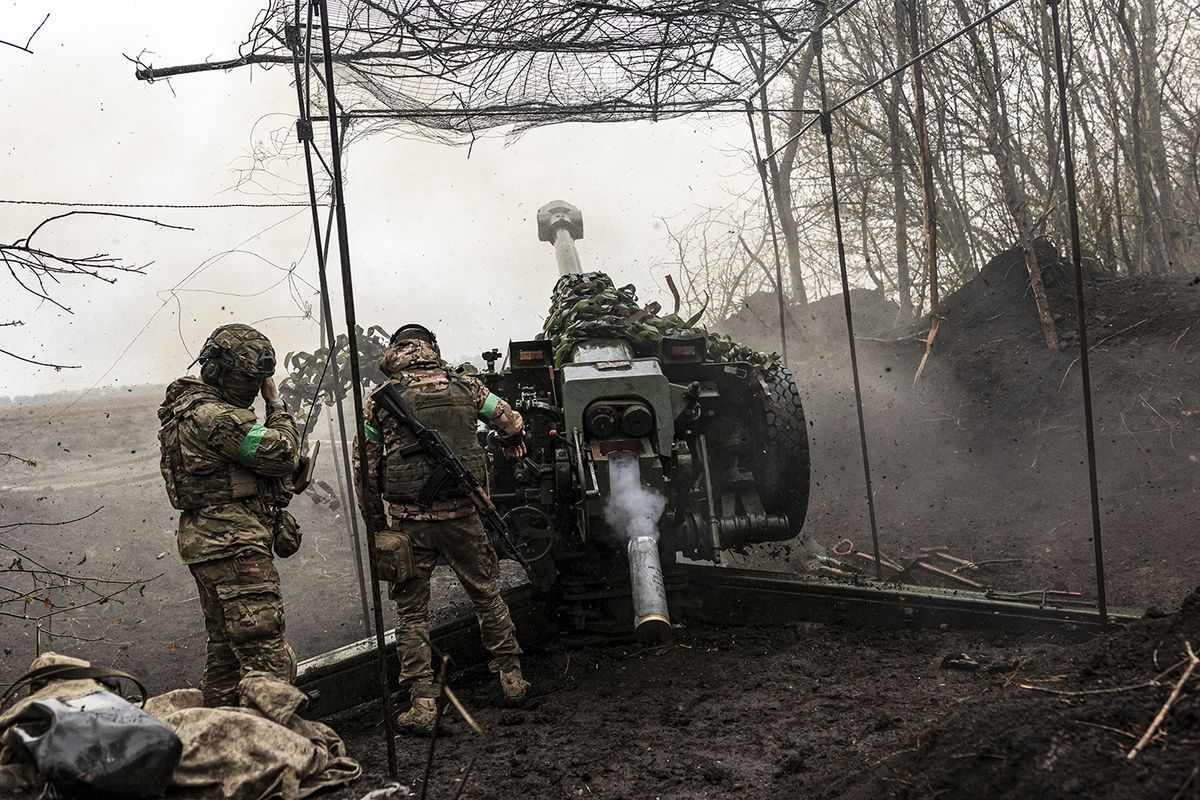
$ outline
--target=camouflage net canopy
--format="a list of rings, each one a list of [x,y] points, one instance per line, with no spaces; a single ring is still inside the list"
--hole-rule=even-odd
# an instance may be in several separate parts
[[[765,354],[736,343],[726,336],[696,328],[704,309],[685,320],[676,313],[660,316],[658,303],[640,305],[633,284],[618,288],[607,274],[600,272],[562,275],[554,287],[550,309],[540,338],[548,339],[553,344],[555,365],[559,366],[568,360],[574,347],[583,342],[599,339],[619,339],[629,343],[637,357],[658,356],[662,338],[704,336],[707,340],[708,360],[721,362],[743,362],[765,367],[779,360],[778,354]]]
[[[424,136],[456,142],[490,128],[512,125],[519,129],[563,121],[612,121],[675,116],[697,111],[740,110],[763,76],[763,66],[811,29],[826,7],[812,0],[618,0],[611,2],[564,0],[328,0],[328,13],[339,104],[358,132],[416,124]],[[243,63],[290,62],[292,48],[321,57],[320,34],[307,35],[307,4],[274,0],[259,18],[242,51]]]

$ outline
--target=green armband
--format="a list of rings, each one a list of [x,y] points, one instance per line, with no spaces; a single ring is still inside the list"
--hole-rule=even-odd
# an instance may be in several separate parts
[[[499,397],[493,393],[489,393],[478,414],[479,419],[485,423],[489,423],[494,416],[499,402]]]
[[[260,424],[255,424],[245,436],[239,448],[238,457],[238,461],[244,465],[250,465],[254,458],[260,446],[262,438],[268,429],[264,426]]]
[[[378,443],[382,443],[382,437],[379,430],[368,423],[364,423],[364,433],[367,440]]]

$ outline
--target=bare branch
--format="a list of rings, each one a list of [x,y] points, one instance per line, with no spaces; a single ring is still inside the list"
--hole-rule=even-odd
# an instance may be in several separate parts
[[[50,15],[48,12],[41,22],[30,35],[24,45],[18,45],[4,40],[0,40],[0,45],[6,45],[30,54],[33,53],[30,46],[34,38],[48,20]]]
[[[77,369],[83,365],[62,365],[49,362],[45,362],[21,356],[4,349],[0,348],[0,354],[2,354],[21,361],[39,366],[49,367],[56,370],[69,369]]]
[[[39,526],[54,527],[72,524],[89,518],[93,516],[103,509],[103,505],[82,516],[74,519],[54,522],[23,522],[0,525],[1,530],[30,526]],[[9,455],[10,458],[17,458],[6,453],[1,454],[2,455]],[[26,462],[31,464],[36,462]]]

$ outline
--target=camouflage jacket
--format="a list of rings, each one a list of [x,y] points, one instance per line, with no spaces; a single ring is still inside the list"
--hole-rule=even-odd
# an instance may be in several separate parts
[[[177,421],[179,440],[191,456],[184,466],[193,481],[200,481],[223,462],[242,465],[256,476],[258,487],[256,496],[181,511],[177,543],[181,561],[189,565],[255,551],[270,555],[272,542],[272,505],[285,505],[290,498],[290,477],[297,467],[300,442],[296,425],[290,414],[282,409],[270,410],[265,425],[258,424],[254,410],[233,405],[222,399],[218,390],[192,375],[171,382],[159,412],[160,420],[166,423],[173,407],[190,395],[202,400]]]
[[[385,510],[385,503],[378,488],[385,443],[380,441],[374,427],[365,436],[370,492],[364,494],[359,456],[359,436],[355,436],[353,476],[360,510],[374,520],[376,530],[387,528],[387,513],[396,519],[425,520],[453,519],[469,515],[473,506],[470,498],[436,499],[428,509],[416,504],[393,503]],[[388,347],[379,363],[380,370],[390,378],[404,381],[408,387],[418,390],[425,386],[432,391],[443,389],[448,382],[447,371],[434,347],[418,340],[404,340]],[[525,432],[523,418],[507,402],[491,392],[480,380],[465,374],[461,378],[471,389],[475,397],[478,419],[499,432],[502,444],[519,441]],[[369,426],[375,418],[375,403],[370,395],[364,402],[364,415]]]

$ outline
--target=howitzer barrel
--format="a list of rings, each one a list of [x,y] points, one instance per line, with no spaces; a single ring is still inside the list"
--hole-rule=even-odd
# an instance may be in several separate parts
[[[645,640],[662,642],[670,637],[670,623],[666,592],[656,536],[643,536],[631,537],[628,546],[628,555],[634,616],[634,629],[637,636]]]
[[[665,500],[654,485],[656,481],[643,477],[640,459],[631,451],[619,450],[611,453],[607,459],[609,492],[604,516],[613,533],[627,540],[627,548],[634,631],[643,640],[664,641],[669,637],[671,629],[668,602],[660,556],[658,522],[665,506]],[[657,463],[656,457],[648,463]]]
[[[560,275],[583,273],[582,266],[575,245],[575,241],[583,238],[583,220],[581,211],[576,207],[563,201],[553,201],[538,209],[537,218],[539,240],[551,243],[554,247]]]

